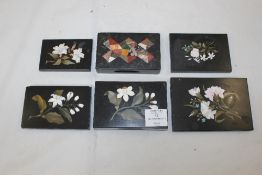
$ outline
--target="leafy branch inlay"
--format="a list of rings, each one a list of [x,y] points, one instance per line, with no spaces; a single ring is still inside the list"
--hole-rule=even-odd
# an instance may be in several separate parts
[[[216,55],[214,54],[219,52],[218,51],[215,47],[214,42],[215,41],[211,42],[207,42],[209,41],[204,42],[200,42],[198,43],[193,41],[192,43],[188,45],[184,45],[182,48],[182,49],[185,53],[185,57],[189,60],[192,60],[198,63],[204,62],[209,60],[213,60],[215,57]]]
[[[216,86],[211,86],[205,90],[203,87],[205,94],[204,96],[203,96],[199,87],[195,87],[191,89],[187,92],[192,96],[190,103],[185,105],[193,109],[189,116],[190,117],[196,117],[197,121],[202,122],[206,122],[206,120],[213,120],[218,123],[222,123],[227,118],[234,120],[237,119],[242,119],[238,112],[237,112],[232,109],[235,105],[239,99],[238,95],[235,93],[226,91],[220,87]]]
[[[156,94],[147,92],[145,94],[142,87],[139,87],[139,90],[136,94],[133,90],[133,86],[125,86],[116,90],[118,91],[116,92],[110,91],[106,91],[104,95],[108,97],[109,102],[113,105],[116,111],[112,115],[110,120],[114,120],[114,119],[117,115],[121,117],[122,119],[127,120],[144,120],[145,114],[145,109],[158,109],[157,103],[158,102],[154,99]]]
[[[34,95],[32,98],[33,101],[37,102],[39,110],[40,110],[39,114],[31,116],[29,116],[29,120],[33,118],[40,118],[45,119],[50,123],[58,124],[62,124],[65,122],[65,118],[68,122],[72,123],[72,118],[71,116],[77,114],[75,113],[80,111],[80,108],[84,108],[84,104],[80,103],[78,103],[79,97],[78,95],[74,97],[74,93],[70,91],[71,92],[68,92],[66,96],[63,96],[63,94],[64,90],[56,90],[53,94],[49,95],[51,96],[49,99],[47,104],[46,100],[39,95]]]
[[[53,49],[52,53],[48,53],[50,57],[50,58],[47,59],[46,64],[59,65],[63,64],[64,65],[68,65],[80,63],[81,59],[83,59],[85,55],[84,54],[82,51],[82,48],[80,47],[77,48],[77,43],[76,42],[70,47],[68,46],[64,44],[66,43],[59,44],[58,46],[54,46]],[[79,43],[78,47],[80,45]]]

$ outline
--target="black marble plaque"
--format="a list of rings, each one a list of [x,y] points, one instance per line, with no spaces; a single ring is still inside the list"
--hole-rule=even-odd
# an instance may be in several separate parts
[[[166,82],[109,82],[97,81],[95,85],[95,98],[94,117],[93,128],[105,128],[134,129],[167,129],[167,125],[165,126],[146,126],[145,115],[145,110],[158,110],[162,109],[167,110],[166,87]]]
[[[230,72],[232,71],[230,58],[229,47],[228,41],[227,34],[170,34],[170,44],[171,66],[171,72]]]
[[[42,49],[40,59],[39,70],[42,71],[90,71],[91,69],[92,47],[92,40],[90,39],[60,39],[56,40],[52,39],[53,40],[43,40],[42,45]]]
[[[76,129],[89,129],[90,125],[90,105],[91,91],[91,87],[85,86],[30,86],[26,88],[23,113],[22,120],[22,128],[45,128]]]
[[[245,78],[171,78],[171,89],[172,111],[172,123],[173,131],[228,131],[239,130],[244,131],[249,130],[253,130],[252,116],[251,111],[247,81]]]

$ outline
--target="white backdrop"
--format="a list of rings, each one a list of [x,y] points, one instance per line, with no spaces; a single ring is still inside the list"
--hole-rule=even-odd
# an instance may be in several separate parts
[[[160,1],[154,0],[50,0],[43,1],[28,0],[0,0],[0,90],[1,94],[0,101],[0,175],[54,175],[58,174],[69,175],[130,175],[141,174],[186,175],[190,174],[199,175],[214,175],[229,174],[234,175],[261,174],[262,168],[262,118],[260,113],[262,100],[261,66],[262,22],[262,1],[258,0],[165,0]],[[41,130],[21,129],[20,124],[22,113],[25,87],[29,85],[90,85],[94,88],[95,80],[123,80],[139,81],[164,80],[168,82],[169,120],[171,112],[169,89],[169,77],[247,77],[248,79],[254,125],[254,131],[248,132],[191,132],[173,133],[169,124],[169,131],[158,131],[86,130]],[[161,32],[162,71],[157,75],[109,74],[98,74],[95,70],[95,57],[97,32]],[[173,32],[182,33],[228,33],[233,73],[170,73],[169,34]],[[41,39],[51,39],[78,38],[94,38],[92,72],[39,72],[38,68],[41,45]]]

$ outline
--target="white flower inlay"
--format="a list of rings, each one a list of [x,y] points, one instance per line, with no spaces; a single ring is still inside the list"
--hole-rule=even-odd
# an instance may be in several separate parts
[[[149,103],[156,104],[157,104],[157,101],[155,100],[153,101],[152,101]]]
[[[72,92],[68,92],[67,95],[67,101],[68,101],[73,97],[74,93]]]
[[[215,54],[212,52],[210,53],[208,53],[208,59],[212,59],[211,60],[215,57]]]
[[[62,54],[67,54],[67,51],[69,47],[66,45],[64,44],[66,43],[61,43],[63,44],[59,44],[59,46],[56,46],[52,48],[54,49],[52,53],[55,54],[59,55],[61,58]]]
[[[79,96],[75,96],[74,101],[78,101],[79,100]]]
[[[220,97],[220,98],[224,98],[224,94],[225,90],[220,87],[216,86],[213,86],[209,88],[205,91],[205,97],[209,99],[211,101],[215,100],[214,99],[214,95],[215,97],[216,95]]]
[[[149,97],[149,93],[147,91],[145,94],[145,98],[148,99]]]
[[[75,114],[75,111],[72,109],[70,109],[70,114],[73,115]]]
[[[201,104],[201,112],[204,117],[208,119],[214,119],[215,117],[214,115],[216,114],[216,110],[213,110],[212,112],[212,108],[211,110],[209,106],[210,104],[209,100],[208,102],[204,101],[202,101]]]
[[[149,105],[150,108],[154,110],[157,110],[158,108],[158,106],[156,105]]]
[[[124,101],[127,102],[128,102],[129,98],[129,96],[133,96],[136,94],[132,91],[133,87],[131,86],[127,86],[129,87],[125,87],[117,89],[118,95],[117,93],[117,98],[122,98],[123,96]]]
[[[77,62],[75,63],[80,63],[81,58],[84,58],[84,54],[82,52],[82,48],[77,48],[79,49],[75,49],[73,52],[73,55],[72,60],[75,60]]]
[[[206,61],[210,58],[206,57],[206,55],[204,54],[202,55],[200,55],[200,60],[205,61]]]
[[[47,101],[53,104],[52,105],[53,108],[57,106],[57,105],[62,106],[63,106],[62,101],[66,100],[65,99],[64,97],[59,95],[53,94],[51,94],[52,98],[51,98]]]
[[[199,53],[199,49],[195,48],[194,47],[190,53],[191,57],[196,58],[198,58],[200,54]]]
[[[84,106],[84,104],[78,104],[78,107],[83,108]]]
[[[151,99],[155,97],[155,93],[151,93],[150,97]]]
[[[200,94],[200,88],[199,87],[195,87],[193,88],[189,90],[188,89],[189,94],[193,96],[197,96],[197,94]]]
[[[78,112],[80,111],[80,109],[76,107],[75,106],[75,111]]]

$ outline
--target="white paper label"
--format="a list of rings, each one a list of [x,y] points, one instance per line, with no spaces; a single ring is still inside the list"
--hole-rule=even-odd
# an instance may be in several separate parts
[[[145,126],[148,127],[163,126],[167,126],[167,109],[145,109]]]

